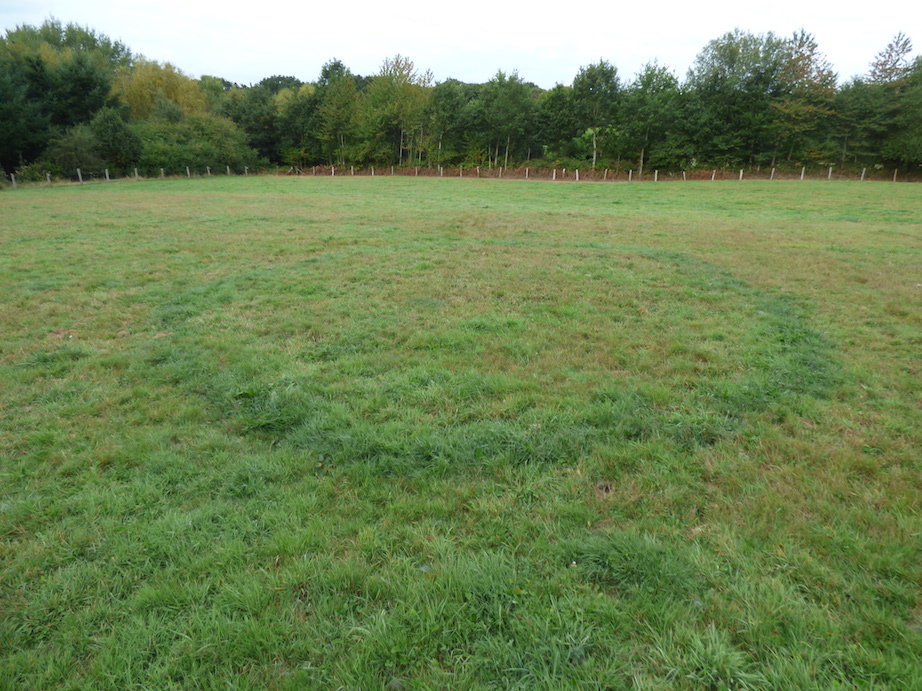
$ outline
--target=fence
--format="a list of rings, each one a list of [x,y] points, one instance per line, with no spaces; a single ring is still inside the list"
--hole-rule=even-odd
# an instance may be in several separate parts
[[[157,176],[142,176],[136,167],[130,175],[120,178],[134,181],[173,178],[263,175],[272,174],[292,176],[367,177],[385,176],[540,180],[558,182],[655,182],[777,180],[845,180],[907,182],[920,182],[922,177],[918,171],[885,170],[878,166],[856,170],[838,170],[834,167],[810,168],[803,167],[798,171],[758,167],[745,169],[700,169],[676,172],[672,171],[620,169],[574,169],[520,166],[513,168],[482,166],[459,167],[423,166],[385,166],[381,167],[325,166],[278,168],[274,170],[245,168],[240,171],[225,166],[223,170],[193,170],[188,166],[182,175],[166,175],[162,168]],[[85,174],[81,169],[75,169],[74,174],[64,178],[54,178],[47,172],[44,180],[31,180],[25,184],[49,186],[62,183],[87,183],[110,182],[118,178],[111,177],[108,169],[100,173]],[[9,180],[14,189],[23,184],[11,173]]]

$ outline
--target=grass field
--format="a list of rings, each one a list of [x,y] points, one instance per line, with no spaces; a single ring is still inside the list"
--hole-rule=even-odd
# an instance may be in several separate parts
[[[155,181],[7,190],[0,199],[0,688],[505,689],[922,689],[922,186],[839,182],[584,184],[456,179],[251,177]]]

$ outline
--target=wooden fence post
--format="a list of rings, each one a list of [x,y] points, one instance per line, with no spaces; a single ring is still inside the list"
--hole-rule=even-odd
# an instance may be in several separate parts
[[[632,182],[632,179],[633,169],[630,169],[629,172],[629,182]]]
[[[557,168],[553,169],[552,180],[555,181],[556,181],[557,173],[556,169]]]
[[[800,177],[800,180],[803,181],[805,176],[805,165],[802,169]]]
[[[658,170],[655,170],[654,175],[654,182],[658,182]]]
[[[827,178],[829,180],[831,180],[832,176],[833,168],[831,165],[828,169],[828,173]]]
[[[893,178],[893,182],[895,182],[897,181],[897,177],[898,169],[895,169],[894,172]]]
[[[191,178],[191,174],[189,166],[186,166],[186,168],[187,178]]]
[[[227,176],[230,176],[231,173],[229,165],[227,165],[226,168],[226,172]]]
[[[739,180],[742,181],[744,177],[744,173],[743,169],[740,169]]]
[[[578,182],[579,182],[579,169],[576,169],[575,174],[575,181]]]
[[[79,182],[81,185],[83,182],[83,180],[81,170],[82,169],[78,168],[76,170]]]
[[[11,174],[11,178],[13,190],[17,188],[17,183],[15,174]]]
[[[861,174],[860,180],[863,181],[865,180],[866,168],[863,168]]]
[[[715,181],[716,179],[716,170],[715,168],[712,172],[712,176],[711,181]]]

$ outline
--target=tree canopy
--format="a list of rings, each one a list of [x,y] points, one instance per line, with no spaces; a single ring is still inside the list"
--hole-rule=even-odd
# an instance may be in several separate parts
[[[642,175],[647,167],[679,169],[749,165],[895,166],[917,170],[922,161],[922,58],[913,58],[910,38],[900,32],[869,63],[868,75],[841,84],[813,35],[802,29],[789,37],[733,30],[706,43],[683,80],[654,61],[628,80],[605,58],[579,68],[571,83],[544,90],[501,68],[487,83],[470,85],[451,78],[439,83],[404,55],[384,59],[376,75],[356,75],[339,59],[328,60],[312,82],[292,75],[271,75],[252,85],[239,85],[215,75],[193,78],[174,65],[135,55],[128,47],[89,28],[50,19],[39,27],[19,26],[0,37],[0,166],[6,173],[65,172],[75,167],[125,172],[134,166],[154,172],[229,166],[283,165],[296,168],[317,164],[507,166],[533,160],[535,165],[630,167]]]

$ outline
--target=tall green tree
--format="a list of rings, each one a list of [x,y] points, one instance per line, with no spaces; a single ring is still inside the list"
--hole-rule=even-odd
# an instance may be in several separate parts
[[[43,103],[32,96],[30,78],[25,64],[12,58],[0,49],[0,169],[7,172],[12,172],[18,167],[34,160],[46,146],[51,135],[51,122],[49,113],[43,108]]]
[[[912,48],[911,40],[899,33],[875,58],[865,79],[853,79],[836,94],[835,105],[837,120],[836,137],[841,148],[841,160],[863,165],[882,163],[898,163],[905,160],[900,151],[914,139],[908,133],[914,131],[914,124],[919,118],[918,111],[912,107],[916,93],[912,88],[914,71],[907,60]]]
[[[710,164],[727,165],[770,160],[777,152],[777,141],[773,125],[775,114],[772,104],[784,91],[780,75],[787,54],[785,41],[770,33],[757,35],[736,30],[708,43],[696,58],[685,84],[687,95],[684,123],[686,136],[696,159]]]
[[[363,144],[363,159],[381,163],[390,162],[403,163],[405,159],[419,159],[426,144],[428,104],[431,93],[432,76],[430,72],[420,73],[411,60],[398,54],[384,61],[378,74],[373,77],[361,98],[361,112]]]
[[[592,133],[592,167],[596,168],[598,151],[598,132],[610,124],[617,110],[620,85],[616,67],[603,59],[598,62],[580,68],[573,82],[573,96],[582,112],[585,124]]]
[[[318,99],[318,133],[322,151],[328,162],[332,163],[338,161],[345,166],[349,146],[355,134],[358,114],[358,93],[354,77],[341,61],[333,60],[324,65],[317,85]]]
[[[889,159],[908,166],[922,166],[922,55],[914,61],[908,73],[902,79],[903,83],[899,95],[898,109],[894,119],[894,128],[884,147],[883,154]]]
[[[543,148],[543,157],[573,157],[581,155],[580,144],[576,140],[582,130],[580,112],[574,97],[572,87],[557,84],[551,89],[541,93],[538,97],[536,117],[536,135]]]
[[[296,89],[286,88],[278,93],[275,100],[278,111],[277,121],[280,138],[280,148],[283,162],[292,167],[305,167],[310,161],[323,160],[315,130],[319,105],[316,86],[312,84],[303,84]]]
[[[675,129],[680,117],[681,95],[677,78],[669,70],[653,62],[644,66],[633,81],[622,93],[622,106],[617,125],[613,128],[618,150],[621,155],[637,161],[638,174],[642,176],[646,162],[652,158],[654,162],[669,165],[678,165],[684,152],[675,150],[674,141]]]
[[[111,66],[113,74],[118,68],[130,68],[134,60],[134,56],[129,48],[120,41],[114,41],[90,28],[71,23],[65,24],[54,18],[49,18],[41,26],[21,25],[7,32],[4,40],[23,45],[36,52],[44,46],[52,52],[63,53],[70,51],[99,55]]]
[[[121,70],[114,84],[114,91],[129,108],[131,117],[137,119],[147,119],[152,115],[159,99],[166,98],[179,106],[186,115],[201,114],[207,111],[207,102],[198,81],[183,73],[180,69],[169,63],[162,64],[152,60],[137,60],[130,70]]]
[[[102,160],[117,173],[127,172],[129,168],[139,160],[142,149],[142,142],[135,132],[129,128],[123,117],[122,111],[114,108],[105,108],[96,113],[90,124],[90,129],[95,139],[97,153]]]
[[[64,129],[88,122],[99,109],[115,103],[110,93],[116,71],[131,61],[130,53],[122,46],[77,25],[64,26],[55,20],[50,20],[40,27],[20,26],[6,33],[0,40],[0,135],[0,165],[11,168],[34,160],[53,137],[60,136]]]
[[[488,147],[493,150],[492,160],[498,163],[500,148],[504,148],[504,167],[508,167],[511,149],[526,144],[526,134],[534,127],[536,106],[532,87],[522,81],[516,71],[507,76],[503,71],[498,71],[496,75],[481,88],[479,100],[480,111]]]
[[[836,75],[827,59],[819,50],[816,39],[802,29],[787,40],[779,75],[781,93],[771,102],[775,112],[775,130],[784,155],[789,162],[796,157],[805,161],[814,157],[809,155],[808,149],[812,141],[816,152],[817,137],[831,120],[836,90]]]
[[[428,105],[428,120],[431,126],[437,165],[460,162],[463,158],[466,140],[470,133],[470,128],[465,115],[471,101],[476,98],[477,88],[454,79],[449,79],[436,85],[432,90]]]

